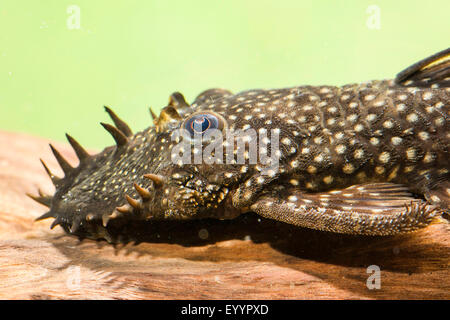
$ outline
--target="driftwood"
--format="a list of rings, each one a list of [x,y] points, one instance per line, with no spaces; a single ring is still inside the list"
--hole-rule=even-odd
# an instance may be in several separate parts
[[[144,242],[114,246],[104,241],[79,240],[65,234],[60,227],[50,230],[51,219],[35,222],[33,221],[47,209],[25,196],[25,192],[36,193],[38,187],[49,193],[53,192],[51,184],[38,159],[43,158],[54,172],[61,172],[48,147],[48,141],[20,134],[0,132],[0,299],[401,299],[450,299],[450,225],[446,223],[434,224],[424,230],[409,235],[382,238],[345,236],[307,230],[259,218],[251,214],[233,221],[207,221],[177,225],[153,226]],[[380,268],[380,288],[370,290],[367,285],[368,278],[373,274],[366,271],[372,264]],[[67,145],[55,143],[69,160],[76,164],[75,156]]]

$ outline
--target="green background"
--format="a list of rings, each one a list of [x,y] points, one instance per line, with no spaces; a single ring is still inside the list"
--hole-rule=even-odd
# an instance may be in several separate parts
[[[375,0],[335,1],[249,1],[237,0],[173,1],[27,0],[2,0],[0,4],[0,129],[24,132],[63,141],[65,132],[69,132],[85,146],[99,148],[112,144],[112,138],[98,123],[109,119],[101,106],[109,105],[138,132],[151,124],[147,108],[151,106],[158,110],[165,106],[169,95],[175,91],[181,91],[190,102],[199,92],[212,87],[224,87],[236,92],[253,88],[271,88],[309,84],[340,84],[393,77],[399,71],[415,61],[448,47],[450,36],[450,1],[379,1]],[[380,29],[369,29],[366,24],[371,15],[366,11],[369,5],[377,5],[380,9]],[[69,29],[66,22],[72,15],[66,11],[69,5],[77,5],[80,9],[80,29]]]

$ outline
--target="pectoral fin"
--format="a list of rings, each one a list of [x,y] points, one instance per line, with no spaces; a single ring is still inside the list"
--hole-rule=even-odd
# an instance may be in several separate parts
[[[251,206],[251,210],[265,217],[308,228],[339,233],[369,235],[391,235],[413,231],[429,225],[435,217],[441,214],[440,209],[423,200],[415,198],[404,186],[390,183],[373,183],[375,184],[355,185],[345,189],[321,193],[304,193],[293,187],[285,187],[280,190],[275,188],[270,192],[262,196]]]

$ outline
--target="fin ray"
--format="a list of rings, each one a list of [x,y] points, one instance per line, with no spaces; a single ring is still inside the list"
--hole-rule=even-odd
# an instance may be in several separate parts
[[[443,50],[414,64],[397,74],[395,79],[395,83],[404,86],[430,87],[434,84],[437,84],[441,87],[450,87],[450,48]]]
[[[250,207],[253,211],[265,217],[308,228],[339,233],[367,235],[389,235],[413,231],[426,226],[442,213],[438,207],[422,200],[414,198],[403,186],[392,184],[372,184],[353,186],[345,189],[320,193],[303,193],[294,187],[290,187],[281,193],[275,187],[273,191],[262,196]],[[397,196],[386,197],[389,193],[389,189],[394,190]],[[374,190],[383,190],[383,193],[373,193]]]

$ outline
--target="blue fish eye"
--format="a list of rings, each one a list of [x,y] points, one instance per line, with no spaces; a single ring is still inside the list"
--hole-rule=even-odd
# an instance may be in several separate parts
[[[209,119],[205,117],[198,117],[191,122],[191,128],[193,131],[194,132],[198,133],[202,133],[206,131],[211,125],[211,123]]]
[[[217,129],[221,130],[223,127],[220,120],[216,115],[208,113],[199,113],[192,116],[185,121],[184,128],[192,135],[204,135],[208,130],[213,129]]]

